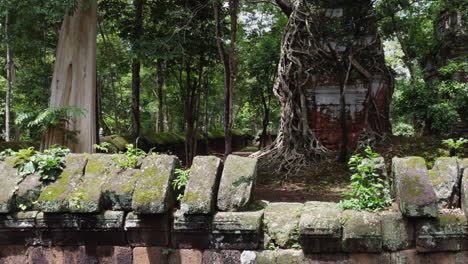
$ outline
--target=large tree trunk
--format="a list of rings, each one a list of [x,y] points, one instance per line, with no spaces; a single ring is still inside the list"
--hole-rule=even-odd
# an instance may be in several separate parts
[[[96,115],[95,110],[96,98],[96,47],[97,1],[90,1],[80,0],[78,7],[73,15],[66,15],[61,29],[56,58],[55,66],[51,88],[50,107],[71,106],[76,106],[81,107],[87,110],[86,115],[71,123],[65,124],[66,129],[80,132],[76,135],[77,143],[75,144],[58,129],[50,129],[45,138],[45,147],[49,147],[53,144],[65,145],[71,148],[72,152],[78,153],[85,152],[92,153],[93,149],[92,145],[96,143]]]
[[[157,65],[157,70],[156,83],[157,87],[158,109],[158,117],[157,130],[159,133],[164,132],[164,93],[163,88],[165,80],[165,62],[158,60]]]
[[[393,79],[385,63],[382,45],[378,36],[371,0],[339,1],[311,0],[299,0],[294,3],[282,45],[282,56],[279,64],[278,77],[274,90],[281,103],[282,109],[280,130],[277,139],[270,148],[257,154],[266,164],[276,163],[284,172],[292,172],[312,166],[315,159],[323,157],[330,150],[342,149],[341,155],[346,156],[346,151],[368,143],[368,139],[377,139],[390,131],[389,108],[393,87]]]

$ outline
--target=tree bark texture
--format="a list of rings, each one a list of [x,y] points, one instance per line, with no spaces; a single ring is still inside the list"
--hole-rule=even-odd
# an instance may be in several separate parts
[[[51,89],[51,95],[49,105],[50,107],[71,106],[76,106],[81,107],[87,110],[86,115],[73,122],[65,124],[67,130],[80,131],[75,138],[79,141],[75,144],[56,128],[49,129],[45,139],[45,148],[49,147],[54,144],[67,145],[74,153],[93,152],[92,145],[96,143],[96,98],[96,53],[97,1],[80,0],[76,11],[71,15],[66,15],[61,28]]]
[[[349,149],[369,143],[369,139],[377,139],[390,132],[389,107],[393,90],[393,78],[385,63],[383,49],[378,34],[371,0],[340,1],[310,0],[299,0],[294,3],[282,44],[282,53],[278,70],[278,76],[274,89],[275,95],[279,98],[282,109],[280,129],[277,139],[269,149],[256,154],[267,163],[278,162],[280,170],[291,172],[311,166],[313,160],[322,157],[330,150],[341,149],[344,156],[343,148]]]
[[[135,144],[137,144],[137,140],[140,135],[140,85],[141,83],[140,78],[140,74],[141,64],[137,55],[132,62],[132,138]],[[140,38],[143,33],[143,10],[144,0],[135,0],[133,3],[135,7],[135,19],[134,30],[132,40],[133,51],[138,53],[140,45]]]

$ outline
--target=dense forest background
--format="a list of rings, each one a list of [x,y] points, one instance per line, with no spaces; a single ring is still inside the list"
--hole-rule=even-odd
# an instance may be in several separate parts
[[[97,118],[101,135],[119,135],[130,138],[135,135],[133,122],[135,118],[132,102],[135,98],[135,82],[139,82],[139,115],[137,137],[152,138],[157,133],[174,133],[185,138],[188,127],[200,134],[215,134],[223,131],[224,87],[224,72],[216,41],[216,23],[213,2],[209,0],[100,0],[98,9],[97,88]],[[395,79],[391,113],[391,119],[394,135],[414,136],[429,135],[445,137],[464,135],[468,126],[468,87],[466,81],[466,37],[437,38],[438,23],[444,15],[456,10],[466,18],[467,6],[463,1],[437,0],[412,1],[408,0],[379,0],[374,2],[380,36],[384,43],[387,64],[392,68]],[[0,64],[2,68],[0,79],[0,118],[3,139],[6,134],[6,111],[11,111],[11,141],[40,142],[45,132],[36,118],[47,111],[60,27],[65,13],[73,11],[75,1],[43,0],[3,0],[0,4],[0,25],[2,36],[0,43]],[[281,48],[281,42],[288,18],[278,6],[282,2],[256,1],[241,1],[239,5],[236,38],[236,82],[234,90],[233,111],[234,134],[247,134],[258,137],[266,127],[269,134],[276,134],[279,126],[281,108],[273,90]],[[461,52],[456,60],[445,60],[446,64],[435,67],[429,67],[441,49],[452,46],[460,47]],[[224,37],[230,34],[230,3],[220,1],[221,32]],[[11,96],[7,91],[7,45],[11,59],[12,79]],[[135,80],[135,70],[139,68],[139,79]],[[460,26],[466,30],[466,20]],[[462,71],[462,76],[452,77]],[[228,36],[223,40],[229,44]]]

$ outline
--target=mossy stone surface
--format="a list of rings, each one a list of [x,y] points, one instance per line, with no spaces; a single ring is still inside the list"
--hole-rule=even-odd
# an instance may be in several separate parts
[[[13,166],[13,157],[7,157],[4,161],[0,161],[0,204],[0,213],[7,213],[13,210],[14,202],[13,198],[15,193],[17,189],[17,185],[20,183],[23,178],[22,176],[18,175],[17,170]]]
[[[171,183],[175,177],[175,170],[179,165],[178,157],[166,155],[160,155],[155,157],[151,156],[147,157],[142,161],[141,170],[141,175],[136,184],[132,199],[132,208],[136,214],[159,214],[166,213],[171,208],[175,201],[175,199]]]
[[[462,178],[461,195],[461,206],[466,216],[467,214],[468,216],[468,169],[465,169],[463,172]]]
[[[77,213],[96,213],[101,211],[102,199],[101,187],[105,182],[111,168],[116,166],[111,155],[105,154],[94,154],[88,156],[88,161],[85,168],[84,174],[76,184],[72,190],[67,194],[66,198],[69,202],[69,211]]]
[[[257,174],[257,159],[237,156],[233,155],[229,155],[225,162],[218,193],[217,204],[218,209],[222,211],[238,211],[249,204],[252,197]]]
[[[304,209],[300,219],[299,227],[300,231],[300,238],[304,251],[308,253],[329,252],[339,252],[341,249],[341,229],[342,229],[340,221],[342,211],[335,203],[315,202],[307,202],[304,207]]]
[[[18,186],[18,189],[15,196],[15,205],[16,209],[25,210],[29,210],[33,208],[33,203],[36,202],[42,191],[45,187],[45,184],[40,180],[41,178],[39,174],[35,173],[36,174],[32,174],[25,176],[25,177]]]
[[[68,212],[69,207],[68,206],[69,201],[68,194],[72,192],[80,182],[82,176],[83,176],[89,155],[85,154],[83,155],[71,154],[66,157],[64,170],[56,181],[47,186],[41,193],[38,199],[38,203],[35,205],[35,209],[49,213],[55,213]]]
[[[460,197],[457,195],[453,195],[453,191],[459,189],[459,173],[458,162],[455,158],[445,157],[440,158],[436,159],[433,169],[429,171],[430,179],[436,195],[439,207],[447,207],[453,205],[457,203],[457,201],[451,199],[457,199]]]
[[[414,244],[414,231],[413,227],[401,213],[396,211],[385,211],[381,213],[382,219],[382,240],[384,249],[390,251],[397,251],[406,249],[412,247]]]
[[[407,217],[420,217],[424,216],[433,217],[437,215],[438,209],[437,211],[436,195],[432,185],[428,170],[424,159],[420,157],[408,157],[406,158],[393,158],[392,163],[393,168],[392,171],[395,183],[396,199],[399,205],[401,212]]]
[[[222,167],[221,159],[214,156],[198,156],[194,158],[190,171],[189,179],[185,191],[184,195],[181,201],[181,210],[186,214],[210,214],[214,213],[215,207],[215,195],[216,188],[219,183],[219,179]]]
[[[377,214],[364,211],[345,210],[342,215],[343,230],[342,245],[343,251],[357,253],[377,253],[382,251],[381,217]]]
[[[288,248],[299,241],[299,222],[303,208],[303,204],[299,203],[272,203],[265,209],[264,216],[264,225],[265,231],[270,239],[269,243],[280,247],[281,248]]]
[[[425,221],[418,222],[417,227],[416,245],[419,252],[452,251],[466,250],[466,240],[468,236],[467,227],[467,219],[465,215],[455,215],[448,214],[444,215],[438,215],[437,218],[423,220]]]
[[[107,177],[105,182],[102,187],[102,191],[105,207],[114,210],[119,210],[130,211],[132,208],[132,198],[136,182],[142,175],[139,169],[126,168],[126,169],[115,167],[110,169]]]

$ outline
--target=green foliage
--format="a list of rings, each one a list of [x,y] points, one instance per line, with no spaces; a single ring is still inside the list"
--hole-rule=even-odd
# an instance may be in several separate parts
[[[367,147],[365,150],[365,156],[363,157],[358,154],[351,157],[348,163],[350,170],[355,173],[351,177],[351,192],[344,192],[344,195],[348,196],[348,199],[340,201],[340,206],[345,209],[376,211],[384,209],[391,204],[392,200],[390,196],[386,181],[382,177],[375,168],[376,164],[373,159],[379,156],[379,154],[373,152],[371,148]]]
[[[39,112],[25,112],[19,113],[15,121],[15,124],[21,127],[26,127],[31,129],[35,129],[41,133],[41,134],[45,133],[48,129],[53,128],[57,129],[74,143],[77,143],[76,136],[79,132],[79,131],[67,129],[67,125],[78,118],[86,115],[87,110],[83,108],[75,106],[64,106],[60,107],[50,107],[43,110]]]
[[[450,148],[450,152],[451,156],[455,156],[457,152],[461,147],[463,145],[466,143],[468,143],[468,139],[462,138],[457,139],[459,140],[455,140],[451,138],[450,139],[442,140],[442,143],[446,145]]]
[[[39,173],[41,181],[55,181],[59,176],[63,169],[66,155],[70,153],[70,150],[68,148],[60,146],[52,146],[52,148],[46,150],[42,153],[38,152],[37,153],[33,147],[27,149],[23,149],[17,152],[10,152],[9,154],[13,156],[14,160],[13,159],[14,166],[17,170],[18,174],[22,176],[35,173]]]
[[[176,177],[171,184],[172,184],[174,190],[179,192],[178,198],[176,199],[180,201],[183,197],[183,195],[182,193],[188,182],[189,175],[190,173],[190,169],[185,170],[181,169],[176,169],[175,171]]]
[[[103,142],[99,144],[94,144],[93,147],[95,150],[105,153],[108,153],[109,151],[110,146],[111,148],[111,144],[107,142]]]
[[[144,151],[136,147],[132,144],[127,144],[126,147],[125,158],[119,160],[119,166],[122,168],[137,168],[139,158],[143,157],[147,155]]]
[[[414,130],[413,126],[410,125],[405,123],[400,122],[393,126],[392,133],[396,136],[404,136],[409,137],[414,135]]]

